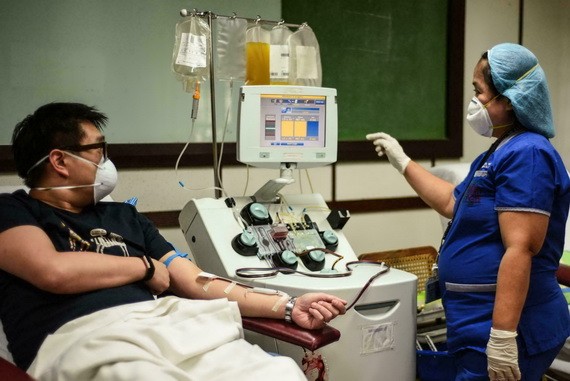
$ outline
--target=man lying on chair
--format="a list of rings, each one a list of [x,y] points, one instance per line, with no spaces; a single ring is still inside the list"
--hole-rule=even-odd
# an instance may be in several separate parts
[[[318,328],[345,311],[346,301],[323,293],[307,293],[294,299],[283,293],[264,294],[205,273],[166,242],[152,223],[128,203],[98,202],[113,190],[117,176],[115,167],[107,157],[105,137],[100,133],[108,118],[94,108],[74,103],[52,103],[43,106],[17,124],[13,134],[12,145],[17,171],[31,191],[0,195],[0,315],[14,360],[19,367],[41,380],[141,380],[238,379],[305,380],[302,372],[290,358],[271,356],[242,340],[240,315],[286,319],[306,328]],[[155,299],[166,291],[176,295]]]

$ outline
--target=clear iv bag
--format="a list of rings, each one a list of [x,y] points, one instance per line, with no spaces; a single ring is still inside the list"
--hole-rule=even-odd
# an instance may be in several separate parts
[[[183,81],[185,90],[189,92],[195,91],[191,83],[206,81],[208,77],[211,45],[210,36],[210,28],[206,21],[195,15],[191,15],[176,24],[175,33],[175,44],[172,59],[172,69],[179,80]]]
[[[290,70],[289,73],[289,83],[293,85],[312,86],[320,87],[322,84],[322,72],[319,45],[316,37],[312,29],[308,25],[304,24],[289,37]]]
[[[263,29],[261,25],[256,24],[246,30],[246,85],[270,85],[269,72],[269,64],[270,38],[268,30]]]
[[[215,37],[216,45],[214,61],[216,78],[223,80],[239,80],[243,81],[245,77],[246,65],[245,53],[246,47],[246,40],[247,20],[243,19],[230,17],[231,18],[219,18],[215,19]]]
[[[290,59],[288,41],[293,32],[286,25],[276,25],[270,32],[270,85],[287,85],[289,82],[289,71]]]

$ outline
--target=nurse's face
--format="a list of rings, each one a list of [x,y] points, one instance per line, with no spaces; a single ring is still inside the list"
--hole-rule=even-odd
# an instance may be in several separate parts
[[[474,70],[473,79],[474,93],[481,103],[486,106],[489,115],[494,126],[510,126],[514,121],[514,115],[511,104],[508,99],[497,94],[486,82],[483,73],[483,69],[488,67],[488,61],[484,59],[479,61]],[[507,127],[494,129],[492,136],[497,137],[502,135]]]

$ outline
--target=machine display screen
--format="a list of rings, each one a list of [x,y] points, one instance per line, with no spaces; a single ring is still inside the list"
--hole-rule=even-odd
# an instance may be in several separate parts
[[[237,158],[240,162],[257,167],[270,168],[281,168],[281,164],[294,165],[299,169],[312,168],[327,165],[335,162],[337,157],[338,123],[336,89],[319,87],[278,85],[241,86],[238,111]]]
[[[262,129],[260,146],[265,147],[325,147],[326,115],[326,96],[279,94],[261,94],[260,125]]]

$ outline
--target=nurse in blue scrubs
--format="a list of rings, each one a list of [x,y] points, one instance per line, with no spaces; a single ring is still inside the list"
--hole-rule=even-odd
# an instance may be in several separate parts
[[[494,139],[491,148],[475,159],[465,180],[457,186],[436,177],[407,156],[396,139],[382,132],[368,135],[380,157],[384,154],[425,202],[442,215],[452,219],[441,248],[438,263],[442,296],[447,322],[448,350],[455,355],[458,369],[456,380],[509,380],[539,381],[570,334],[570,318],[567,305],[555,276],[563,249],[566,222],[570,203],[570,180],[562,159],[549,140],[555,135],[546,77],[535,55],[520,44],[503,43],[495,46],[483,54],[475,67],[473,76],[474,96],[467,108],[467,120],[476,133]]]

